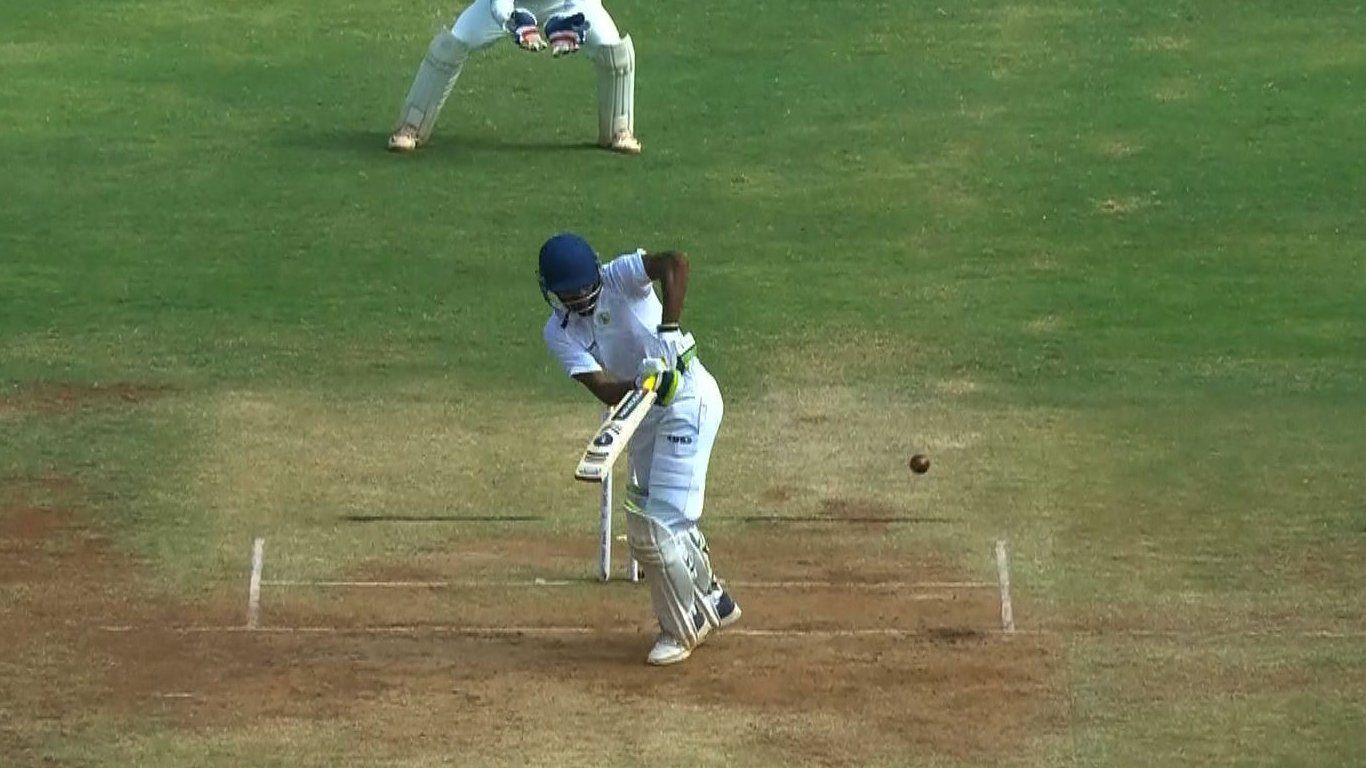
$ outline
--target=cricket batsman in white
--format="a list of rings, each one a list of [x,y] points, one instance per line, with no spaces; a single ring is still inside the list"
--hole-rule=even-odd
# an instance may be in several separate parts
[[[690,268],[685,254],[675,252],[647,253],[643,249],[619,256],[602,266],[588,242],[567,232],[548,239],[539,253],[540,288],[552,311],[543,331],[545,343],[567,373],[586,387],[604,404],[614,405],[630,390],[641,386],[658,394],[655,405],[628,445],[631,480],[627,490],[627,526],[630,551],[644,572],[661,631],[646,660],[652,666],[683,662],[711,631],[739,621],[741,609],[720,585],[712,569],[707,543],[699,529],[709,458],[722,417],[723,403],[717,383],[698,358],[692,335],[679,330]],[[658,281],[663,302],[652,287]]]
[[[629,35],[623,37],[600,0],[475,0],[463,10],[449,29],[442,29],[431,42],[402,107],[397,126],[388,143],[390,150],[404,152],[415,150],[429,139],[440,111],[451,92],[469,54],[507,38],[527,52],[538,52],[548,47],[556,58],[584,50],[597,69],[599,122],[598,145],[623,154],[640,154],[641,145],[634,135],[635,50]],[[544,36],[541,31],[540,20],[544,18]]]

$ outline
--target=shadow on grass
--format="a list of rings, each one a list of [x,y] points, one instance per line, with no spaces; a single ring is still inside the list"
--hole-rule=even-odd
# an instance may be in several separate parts
[[[341,516],[340,519],[349,522],[369,523],[380,522],[413,523],[469,523],[492,522],[528,522],[541,521],[542,517],[527,515],[472,515],[468,516],[450,515],[374,515],[355,514]]]
[[[457,157],[480,153],[506,154],[580,152],[591,150],[607,153],[594,142],[571,142],[544,140],[522,140],[485,135],[469,136],[436,134],[431,142],[410,155],[416,157]],[[293,148],[305,148],[325,152],[342,152],[376,156],[389,155],[397,159],[404,158],[405,154],[391,153],[387,150],[388,131],[362,130],[340,128],[335,130],[287,134],[281,143]]]
[[[939,517],[857,516],[835,517],[820,515],[749,515],[733,518],[749,523],[869,523],[892,524],[944,524],[957,522],[955,518]]]
[[[838,518],[820,517],[816,515],[743,515],[743,517],[725,519],[713,522],[770,523],[834,523],[838,525],[849,525],[853,523],[901,523],[905,525],[921,525],[925,523],[946,523],[959,522],[952,518],[901,518],[879,517]],[[537,522],[546,519],[533,515],[342,515],[341,520],[348,522],[446,522],[453,523],[476,522]]]

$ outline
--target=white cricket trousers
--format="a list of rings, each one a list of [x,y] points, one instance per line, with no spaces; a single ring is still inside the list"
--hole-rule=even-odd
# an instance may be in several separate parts
[[[666,408],[653,407],[661,412],[657,418],[653,415],[642,424],[633,437],[628,448],[632,478],[630,496],[646,515],[677,533],[696,527],[703,511],[706,480],[711,452],[723,415],[723,400],[716,381],[698,360],[693,360],[684,373],[675,400]]]

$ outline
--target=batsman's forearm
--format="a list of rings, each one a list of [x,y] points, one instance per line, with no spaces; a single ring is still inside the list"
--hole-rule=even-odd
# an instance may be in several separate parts
[[[633,382],[610,382],[596,391],[594,393],[603,404],[610,406],[615,405],[629,392],[633,390],[635,386]]]
[[[626,382],[611,380],[602,370],[592,373],[580,374],[574,377],[584,385],[598,399],[604,404],[609,406],[614,405],[631,390],[635,388],[634,382]]]
[[[667,259],[667,267],[660,278],[663,308],[661,323],[666,324],[679,324],[683,309],[687,290],[689,271],[689,264],[687,256],[680,252],[670,252],[661,255]]]

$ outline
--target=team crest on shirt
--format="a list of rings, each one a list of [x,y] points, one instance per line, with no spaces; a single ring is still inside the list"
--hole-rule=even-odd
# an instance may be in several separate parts
[[[596,319],[599,324],[604,326],[610,323],[611,319],[610,311],[603,311],[596,314]]]

